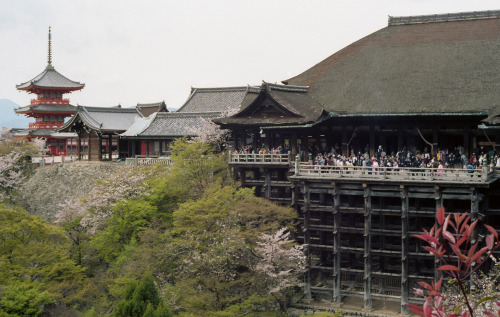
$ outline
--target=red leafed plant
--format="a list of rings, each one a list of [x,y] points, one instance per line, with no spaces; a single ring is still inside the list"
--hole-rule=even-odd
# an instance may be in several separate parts
[[[441,271],[452,278],[456,283],[460,291],[465,309],[460,308],[461,303],[457,303],[457,307],[453,314],[447,315],[443,304],[444,296],[440,289],[443,281],[443,276],[435,283],[417,282],[423,289],[414,289],[415,293],[426,298],[424,304],[420,306],[409,304],[410,310],[421,317],[472,317],[480,304],[486,301],[496,301],[500,296],[496,294],[490,294],[476,302],[471,302],[468,295],[467,286],[468,279],[477,271],[500,245],[497,231],[489,225],[483,224],[488,231],[484,242],[485,246],[481,247],[483,242],[475,238],[478,220],[471,222],[471,217],[466,213],[460,214],[456,213],[445,217],[445,211],[443,206],[436,213],[437,223],[428,231],[424,229],[424,234],[413,235],[429,244],[423,247],[437,258],[443,264],[436,269]],[[483,314],[489,317],[496,317],[492,312],[482,311]],[[500,308],[500,302],[496,303]]]

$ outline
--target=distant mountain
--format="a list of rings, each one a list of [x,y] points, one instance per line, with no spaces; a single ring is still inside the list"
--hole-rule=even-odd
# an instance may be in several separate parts
[[[0,127],[15,128],[28,128],[28,123],[34,120],[28,118],[23,115],[19,115],[15,114],[14,109],[20,106],[8,99],[0,99]]]

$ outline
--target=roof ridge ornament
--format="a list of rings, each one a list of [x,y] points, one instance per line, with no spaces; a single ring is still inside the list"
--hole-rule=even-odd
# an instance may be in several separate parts
[[[481,11],[463,12],[453,13],[437,14],[429,15],[407,16],[388,16],[388,26],[411,24],[434,23],[442,22],[446,22],[465,21],[470,20],[491,19],[500,18],[500,10],[490,10],[486,11]]]
[[[46,68],[47,69],[54,69],[54,67],[52,65],[52,59],[51,42],[51,28],[49,25],[48,42],[48,64]]]

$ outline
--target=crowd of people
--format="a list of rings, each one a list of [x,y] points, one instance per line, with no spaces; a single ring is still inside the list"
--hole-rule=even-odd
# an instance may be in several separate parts
[[[373,155],[370,155],[368,145],[364,150],[364,152],[351,150],[350,156],[341,155],[338,146],[332,146],[329,150],[323,151],[316,145],[311,145],[308,150],[307,160],[309,164],[331,166],[349,166],[372,167],[391,167],[395,168],[402,167],[443,169],[448,168],[475,169],[481,167],[483,164],[492,165],[500,168],[500,157],[493,149],[487,150],[481,150],[476,154],[466,157],[464,147],[457,146],[453,150],[445,149],[438,149],[434,156],[425,147],[423,151],[411,151],[404,148],[395,153],[393,152],[389,154],[380,145]],[[246,146],[234,151],[235,154],[287,154],[290,149],[280,146],[273,148],[263,147],[259,148],[255,148],[251,145]]]

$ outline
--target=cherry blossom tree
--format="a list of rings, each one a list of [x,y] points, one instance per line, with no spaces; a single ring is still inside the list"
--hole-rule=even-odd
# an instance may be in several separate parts
[[[200,117],[200,123],[198,126],[189,128],[189,131],[193,134],[197,136],[195,139],[203,143],[209,143],[217,147],[218,150],[221,150],[225,148],[227,144],[227,141],[231,133],[231,131],[227,129],[221,129],[220,126],[213,122],[212,119]],[[221,113],[220,118],[225,118],[233,115],[239,111],[239,107],[237,108],[229,109]]]
[[[8,128],[2,128],[0,132],[0,145],[3,149],[5,147],[8,153],[0,154],[0,200],[3,200],[7,198],[11,198],[13,192],[18,185],[21,184],[24,179],[22,168],[20,164],[21,150],[15,147],[11,150],[7,143],[13,138]]]
[[[43,155],[45,153],[46,143],[46,138],[34,138],[30,140],[38,150],[39,154]]]
[[[288,305],[291,299],[294,289],[303,286],[303,274],[306,269],[306,257],[303,251],[304,245],[296,245],[290,237],[290,233],[286,228],[282,228],[274,234],[263,234],[258,242],[255,250],[261,259],[254,267],[254,271],[262,276],[262,281],[266,289],[275,299],[279,303],[281,311],[286,311]]]
[[[121,200],[139,197],[148,193],[149,189],[146,180],[148,177],[152,176],[155,170],[150,167],[139,167],[123,166],[120,170],[110,175],[108,179],[96,182],[96,186],[92,190],[82,197],[75,197],[68,199],[59,205],[60,209],[56,215],[55,223],[64,223],[82,216],[81,222],[82,226],[87,229],[87,233],[94,234],[101,225],[112,215],[114,206]]]

